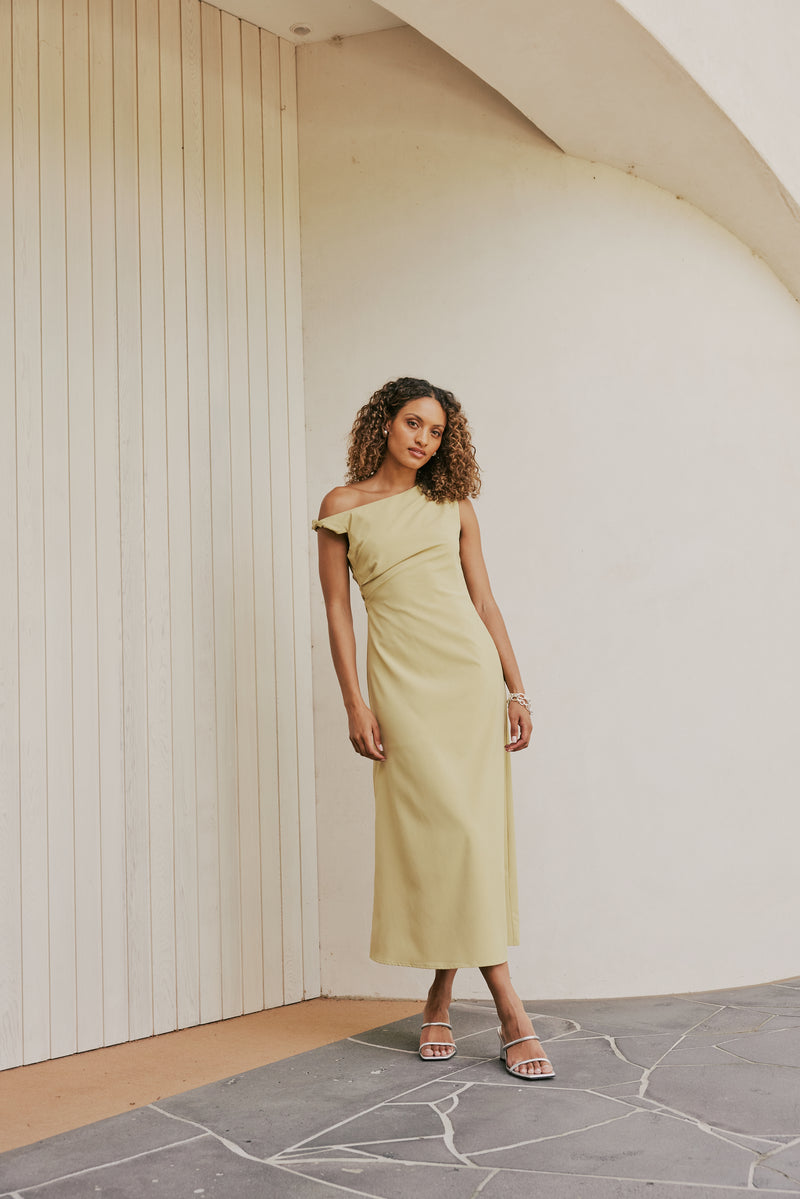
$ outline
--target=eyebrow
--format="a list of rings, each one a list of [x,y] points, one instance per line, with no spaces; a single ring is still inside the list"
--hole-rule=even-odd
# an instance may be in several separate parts
[[[414,412],[406,414],[407,418],[412,417],[416,419],[424,422],[424,418],[423,418],[418,414]],[[444,429],[446,424],[436,423],[431,427]]]

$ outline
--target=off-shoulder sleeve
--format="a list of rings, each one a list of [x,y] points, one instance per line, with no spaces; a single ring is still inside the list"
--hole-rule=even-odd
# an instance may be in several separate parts
[[[312,521],[312,528],[316,531],[321,528],[339,534],[345,534],[349,532],[351,512],[347,511]]]

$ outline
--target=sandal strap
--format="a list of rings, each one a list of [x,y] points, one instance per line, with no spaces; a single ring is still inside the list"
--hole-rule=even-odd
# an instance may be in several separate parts
[[[520,1065],[538,1062],[549,1062],[549,1059],[545,1057],[535,1057],[530,1059],[526,1059],[515,1063],[508,1068],[515,1071]]]
[[[442,1046],[450,1048],[455,1048],[452,1042],[437,1042],[425,1041],[420,1043],[420,1050],[426,1047],[431,1046]]]
[[[452,1025],[448,1023],[444,1022],[428,1022],[421,1025],[421,1029],[422,1028],[437,1026],[445,1027],[452,1030]]]
[[[533,1034],[503,1044],[503,1050],[507,1049],[517,1044],[530,1040],[539,1040],[538,1036]],[[530,1059],[533,1060],[541,1060],[539,1059]],[[540,1059],[543,1060],[550,1060],[548,1059]]]

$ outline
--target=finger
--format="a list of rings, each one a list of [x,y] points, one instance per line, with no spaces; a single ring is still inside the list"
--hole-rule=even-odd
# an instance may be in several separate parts
[[[372,733],[373,742],[376,752],[375,754],[376,760],[383,761],[385,760],[385,755],[383,747],[380,728],[376,720],[373,724]]]
[[[378,730],[377,734],[373,732],[373,744],[370,756],[375,760],[380,761],[384,761],[386,760],[382,745],[380,742],[380,734]]]

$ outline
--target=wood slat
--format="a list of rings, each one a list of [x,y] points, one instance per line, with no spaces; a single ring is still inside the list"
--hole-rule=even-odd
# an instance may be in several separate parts
[[[260,91],[260,78],[251,71],[243,77],[242,56],[242,22],[223,12],[222,27],[225,196],[232,505],[237,763],[242,961],[242,1004],[245,1011],[260,1010],[263,1005],[263,978],[261,924],[259,806],[255,672],[254,583],[250,454],[250,406],[248,360],[248,314],[247,299],[248,250],[245,234],[243,92],[245,88]]]
[[[91,235],[93,379],[95,450],[95,497],[97,597],[98,779],[100,802],[100,856],[102,940],[103,1044],[113,1044],[129,1039],[129,987],[126,873],[125,774],[122,595],[120,463],[116,277],[116,200],[115,195],[112,0],[92,0],[88,10],[89,24],[91,191]]]
[[[180,0],[160,0],[161,159],[162,163],[164,281],[164,323],[169,544],[169,566],[171,662],[173,807],[175,831],[174,869],[177,1027],[192,1026],[200,1022],[196,779],[195,772],[193,627],[192,614],[192,569],[189,474],[186,263],[184,215]]]
[[[135,12],[130,0],[113,0],[114,151],[116,218],[116,283],[122,590],[123,715],[125,779],[126,885],[128,948],[129,1032],[132,1039],[153,1034],[153,993],[150,894],[150,832],[148,783],[147,632],[145,557],[140,264],[139,253],[139,186],[136,87],[137,66]]]
[[[301,751],[300,732],[313,709],[312,694],[310,609],[306,598],[310,592],[307,540],[309,527],[305,465],[300,230],[296,57],[293,46],[282,40],[280,46],[281,90],[281,137],[283,180],[284,297],[286,316],[287,408],[289,474],[291,487],[289,533],[292,550],[292,585],[295,704],[294,710],[297,760],[297,813],[300,855],[303,980],[303,997],[318,995],[320,986],[319,931],[317,880],[315,787],[313,761],[307,753]]]
[[[257,54],[261,95],[248,88],[244,93],[246,234],[248,249],[248,281],[251,462],[253,497],[255,644],[259,786],[261,801],[261,905],[264,1006],[277,1006],[283,1002],[283,946],[281,896],[280,825],[276,724],[275,651],[272,544],[272,511],[270,481],[269,375],[266,274],[275,264],[266,258],[266,202],[276,206],[280,192],[277,153],[280,143],[280,93],[278,63],[278,39],[262,32],[243,41],[247,71],[255,75],[256,67],[248,58]],[[274,148],[267,160],[264,145]]]
[[[200,1018],[203,1023],[222,1018],[220,875],[214,632],[211,483],[210,413],[207,300],[201,6],[193,0],[181,0],[181,38],[183,94],[184,189],[185,194],[190,502],[193,609],[195,767],[197,784],[198,958]]]
[[[70,557],[72,622],[73,756],[74,798],[76,977],[77,1050],[93,1048],[103,1044],[102,919],[99,771],[96,536],[94,458],[95,449],[92,365],[94,354],[91,320],[70,319],[68,323],[69,471]],[[68,147],[65,163],[67,314],[92,312],[92,249],[89,120],[89,37],[87,0],[74,0],[64,9],[64,100],[65,142]]]
[[[221,13],[207,5],[201,6],[202,26],[206,221],[206,269],[208,324],[214,621],[219,838],[223,1017],[233,1016],[243,1011],[241,960],[241,916],[236,744],[236,709],[229,389],[227,330],[228,319],[224,169]]]
[[[0,560],[5,564],[0,573],[0,962],[0,1071],[23,1061],[22,1024],[22,926],[20,857],[19,692],[17,578],[17,495],[14,311],[14,262],[12,60],[11,0],[0,0],[0,262],[7,265],[0,273],[0,392],[5,398],[0,407]]]
[[[62,1056],[76,1051],[75,845],[74,838],[72,726],[72,639],[71,616],[69,437],[68,403],[63,78],[63,21],[61,0],[39,0],[40,169],[41,191],[42,352],[43,484],[44,510],[47,751],[48,797],[48,869],[50,900],[50,1019],[51,1055]]]
[[[20,889],[23,914],[22,947],[24,1062],[33,1062],[50,1056],[50,1011],[46,692],[42,392],[42,364],[39,224],[40,204],[38,149],[39,127],[38,73],[38,6],[14,4],[12,8],[13,89],[13,144],[15,251],[14,257],[18,551],[19,670],[19,780],[21,804],[20,851]]]
[[[278,758],[284,1002],[296,1002],[303,997],[301,870],[299,834],[296,702],[293,644],[287,633],[292,627],[293,607],[291,592],[292,554],[290,519],[273,519],[273,581],[277,740]],[[269,356],[270,482],[273,513],[287,513],[287,498],[291,493],[287,444],[289,433],[287,400],[288,386],[284,274],[282,134],[279,124],[277,137],[268,138],[268,127],[265,123],[264,142],[266,197],[267,313]],[[281,54],[278,46],[279,88],[281,77]]]
[[[162,206],[160,69],[158,0],[136,0],[140,272],[141,306],[143,475],[147,676],[147,763],[148,769],[150,918],[153,991],[153,1031],[160,1034],[177,1026],[172,765],[171,625],[169,555]]]

